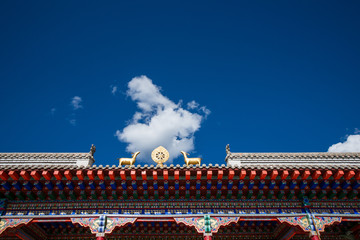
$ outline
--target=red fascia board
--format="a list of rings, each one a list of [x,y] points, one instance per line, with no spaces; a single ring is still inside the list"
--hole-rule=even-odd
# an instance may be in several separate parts
[[[82,170],[78,170],[77,172],[76,170],[76,175],[79,180],[84,180],[84,174]]]
[[[87,174],[90,180],[94,180],[95,176],[94,171],[93,170],[89,170],[88,169]]]
[[[163,176],[164,180],[168,180],[168,170],[164,170],[163,172]]]
[[[223,170],[218,170],[218,174],[217,179],[220,180],[223,178]]]
[[[311,173],[310,172],[309,170],[305,170],[301,176],[302,179],[305,180],[309,177]]]
[[[141,171],[142,179],[143,180],[147,180],[147,171],[145,170],[143,171]]]
[[[229,170],[228,179],[231,180],[232,180],[235,174],[235,171],[233,170]]]
[[[186,171],[185,174],[185,178],[186,180],[190,180],[191,174],[191,172],[190,171]]]
[[[64,172],[64,176],[67,178],[65,179],[72,180],[72,175],[70,171],[71,170],[67,170]]]
[[[255,170],[251,170],[250,173],[249,178],[250,180],[254,180],[256,176],[256,171]]]
[[[39,172],[37,171],[32,171],[30,174],[33,179],[37,181],[41,179],[41,176]]]
[[[355,176],[355,171],[351,171],[353,170],[349,171],[345,174],[344,178],[347,180],[349,180]]]
[[[296,180],[300,174],[301,173],[297,170],[294,170],[291,176],[292,181],[293,180]]]
[[[174,172],[174,178],[175,180],[179,180],[179,171],[177,170],[175,171]]]
[[[157,171],[153,170],[155,171],[152,171],[153,175],[153,180],[157,180],[158,178],[158,176]]]
[[[105,176],[105,174],[103,170],[98,170],[97,172],[97,176],[98,176],[100,180],[104,180]]]
[[[20,173],[20,175],[24,180],[29,181],[31,178],[30,174],[26,171],[24,170],[23,169]]]
[[[9,171],[8,175],[14,180],[19,180],[19,174],[15,171],[11,170],[13,171]]]
[[[319,170],[315,170],[317,171],[314,171],[312,175],[312,179],[314,180],[318,179],[321,175],[321,171]]]
[[[273,170],[271,174],[271,175],[270,179],[273,180],[275,180],[276,179],[278,175],[278,171],[277,170]]]
[[[196,178],[197,180],[201,180],[202,173],[199,169],[197,172]]]
[[[2,170],[1,172],[0,170],[0,177],[1,179],[6,181],[7,179],[8,181],[9,176],[7,172]]]
[[[288,170],[283,170],[281,175],[281,179],[284,180],[288,177],[289,173]]]
[[[110,170],[108,173],[109,177],[111,180],[115,180],[116,175],[115,177],[115,171],[114,170]]]
[[[240,170],[240,174],[239,179],[242,180],[245,178],[246,174],[246,170],[242,169],[244,170]]]
[[[120,176],[122,180],[126,180],[126,174],[125,170],[121,170],[120,172]]]
[[[54,175],[57,180],[62,180],[62,175],[60,171],[59,170],[55,170],[57,171],[54,171]]]
[[[131,179],[134,180],[136,180],[136,171],[135,170],[131,170],[130,175],[131,175]]]
[[[51,177],[51,172],[49,171],[42,171],[42,174],[45,179],[49,181],[50,181],[52,176]]]

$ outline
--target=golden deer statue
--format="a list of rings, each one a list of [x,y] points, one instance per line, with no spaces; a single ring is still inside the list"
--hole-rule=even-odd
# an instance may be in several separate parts
[[[130,168],[135,163],[137,155],[141,153],[138,151],[139,152],[132,153],[132,158],[119,158],[119,163],[120,167],[122,165],[129,165]]]
[[[198,164],[201,165],[201,160],[203,159],[199,158],[188,158],[187,155],[189,155],[189,154],[183,151],[180,152],[183,154],[184,158],[184,160],[187,166],[191,165],[190,164],[194,165]]]

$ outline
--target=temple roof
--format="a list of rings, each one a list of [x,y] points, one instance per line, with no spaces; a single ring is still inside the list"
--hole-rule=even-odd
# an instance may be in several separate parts
[[[0,153],[0,166],[4,167],[5,166],[11,167],[12,166],[20,167],[21,166],[29,167],[44,166],[65,166],[69,167],[74,166],[79,167],[83,166],[86,167],[90,166],[95,162],[94,155],[96,149],[93,144],[89,152],[77,153]]]
[[[316,168],[320,166],[324,166],[330,168],[335,168],[339,167],[344,168],[350,167],[354,168],[360,168],[360,153],[334,153],[324,152],[292,153],[233,153],[227,150],[227,155],[225,159],[228,166],[237,166],[241,167],[248,166],[260,166],[264,168],[276,168],[280,167],[284,168],[288,167],[301,168]]]

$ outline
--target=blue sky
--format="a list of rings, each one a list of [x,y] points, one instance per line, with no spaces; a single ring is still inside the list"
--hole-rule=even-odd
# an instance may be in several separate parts
[[[360,76],[360,3],[356,1],[203,1],[122,1],[56,1],[0,1],[0,78],[1,82],[0,95],[0,152],[88,152],[92,143],[96,145],[96,165],[118,165],[117,158],[129,156],[126,150],[130,143],[141,145],[154,141],[151,137],[119,141],[118,137],[128,125],[147,124],[169,106],[176,113],[188,111],[190,118],[175,118],[174,124],[185,123],[178,127],[186,132],[179,137],[173,129],[162,139],[190,140],[184,147],[190,150],[192,156],[202,156],[205,164],[224,163],[225,145],[229,143],[233,152],[325,152],[334,144],[347,141],[348,135],[352,137],[350,149],[360,149],[359,129],[360,125],[359,98]],[[165,104],[160,99],[140,120],[134,121],[134,114],[145,110],[137,107],[140,100],[129,94],[129,81],[138,76],[146,76],[160,95],[170,101]],[[193,101],[199,104],[198,108],[188,109],[187,104]],[[174,164],[183,164],[182,157],[175,157]],[[150,156],[143,155],[143,162],[149,162]],[[200,107],[206,107],[211,113],[207,115]],[[156,127],[150,131],[159,132]],[[146,102],[152,97],[141,100]]]

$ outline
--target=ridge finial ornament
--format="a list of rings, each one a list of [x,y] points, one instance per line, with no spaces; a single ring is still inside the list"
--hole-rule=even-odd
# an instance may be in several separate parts
[[[163,167],[163,163],[165,163],[169,158],[169,152],[162,146],[160,146],[158,147],[152,151],[151,156],[152,160],[157,163],[160,167]]]
[[[96,148],[94,144],[92,144],[90,150],[90,152],[89,153],[93,156],[96,151]]]
[[[231,154],[230,149],[230,147],[228,143],[226,146],[226,154],[229,155]]]

